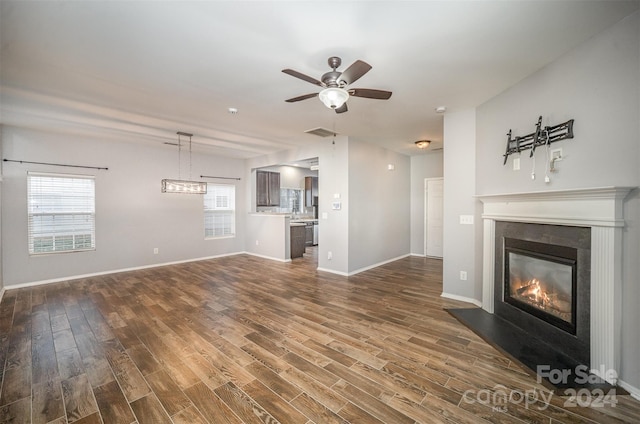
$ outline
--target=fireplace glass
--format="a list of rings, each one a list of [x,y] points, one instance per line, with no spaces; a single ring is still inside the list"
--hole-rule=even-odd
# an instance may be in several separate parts
[[[522,240],[505,238],[505,268],[504,301],[557,327],[575,335],[576,323],[576,278],[577,250],[572,248]]]

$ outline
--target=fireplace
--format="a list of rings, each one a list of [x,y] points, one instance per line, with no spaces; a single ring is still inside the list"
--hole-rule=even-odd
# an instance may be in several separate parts
[[[519,239],[505,238],[504,243],[504,301],[573,335],[576,335],[576,319],[577,249],[568,247],[528,241]]]
[[[547,233],[540,239],[530,239],[517,230],[506,235],[500,228],[505,223],[543,224],[558,228],[562,231],[567,228],[581,228],[586,231],[583,246],[578,248],[576,275],[577,283],[575,294],[576,334],[570,334],[540,319],[536,319],[545,325],[543,332],[549,329],[559,332],[560,336],[553,336],[552,344],[579,338],[590,355],[579,362],[590,365],[591,371],[613,384],[617,381],[616,377],[603,371],[611,370],[618,371],[621,351],[620,331],[621,321],[620,311],[622,275],[621,255],[622,249],[622,234],[625,223],[623,214],[625,198],[634,187],[598,187],[562,190],[553,190],[523,193],[490,194],[477,196],[483,203],[483,276],[482,309],[490,315],[498,315],[502,309],[511,309],[507,313],[516,319],[525,312],[502,300],[504,296],[503,280],[504,266],[502,250],[497,250],[498,238],[525,239],[541,243],[565,245],[557,242],[557,234]],[[584,272],[588,272],[590,284],[588,291],[580,287]],[[531,328],[527,334],[539,334],[541,329]],[[584,306],[588,306],[589,314],[584,316]],[[581,262],[581,258],[589,260]]]
[[[516,222],[498,221],[495,225],[495,238],[494,243],[495,255],[494,302],[495,314],[581,364],[590,364],[590,281],[591,241],[589,228],[569,226]]]

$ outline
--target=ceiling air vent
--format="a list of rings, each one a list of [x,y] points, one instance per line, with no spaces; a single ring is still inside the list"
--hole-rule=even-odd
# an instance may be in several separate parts
[[[324,128],[319,127],[317,128],[316,128],[304,131],[306,133],[316,135],[321,137],[325,137],[337,135],[335,132]]]

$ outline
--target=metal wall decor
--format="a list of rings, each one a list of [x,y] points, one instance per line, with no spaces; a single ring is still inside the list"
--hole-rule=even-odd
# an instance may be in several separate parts
[[[546,126],[542,129],[542,116],[540,116],[537,122],[535,132],[522,136],[518,136],[512,139],[512,130],[510,129],[507,135],[508,137],[503,165],[506,164],[508,156],[514,153],[519,153],[525,150],[531,149],[530,158],[534,155],[536,147],[541,146],[548,145],[554,142],[566,139],[570,139],[574,137],[573,130],[574,119],[571,119],[563,123],[552,126]]]

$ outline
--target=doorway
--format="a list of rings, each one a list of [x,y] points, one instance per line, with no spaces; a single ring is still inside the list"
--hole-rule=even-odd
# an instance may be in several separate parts
[[[425,231],[424,236],[424,250],[427,257],[443,258],[443,178],[427,178],[425,181],[425,220],[424,227]]]

